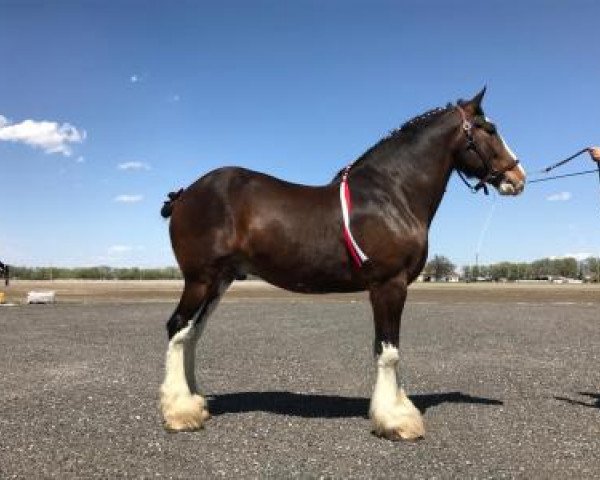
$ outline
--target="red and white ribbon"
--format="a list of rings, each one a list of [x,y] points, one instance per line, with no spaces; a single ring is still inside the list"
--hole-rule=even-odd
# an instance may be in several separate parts
[[[357,267],[361,267],[368,259],[367,255],[361,250],[353,236],[350,229],[350,214],[352,209],[351,196],[347,177],[348,173],[347,171],[343,174],[340,186],[340,198],[343,221],[343,234],[346,245]]]

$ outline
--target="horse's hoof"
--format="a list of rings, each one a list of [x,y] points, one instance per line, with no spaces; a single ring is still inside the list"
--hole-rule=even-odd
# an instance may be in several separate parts
[[[425,434],[425,429],[422,417],[418,411],[413,407],[414,410],[408,412],[408,414],[398,415],[391,421],[389,417],[384,416],[383,418],[376,415],[372,415],[372,419],[374,423],[374,433],[378,436],[394,441],[402,440],[407,441],[416,441],[423,438]]]
[[[424,439],[424,431],[415,431],[400,429],[392,429],[390,430],[378,431],[374,430],[373,433],[377,436],[388,440],[395,441],[402,441],[415,442]]]
[[[162,399],[164,426],[165,430],[171,432],[194,431],[202,429],[206,420],[210,419],[210,415],[205,406],[205,401],[200,395],[193,395],[186,397],[177,397],[170,402],[165,398]]]
[[[166,431],[171,433],[196,431],[204,428],[205,421],[209,419],[210,415],[208,411],[204,409],[200,413],[199,415],[181,415],[173,416],[167,420],[164,421],[164,427]]]
[[[164,427],[165,431],[169,433],[192,432],[200,430],[204,428],[203,424],[195,425],[179,423],[173,423],[169,424],[165,422]]]
[[[391,403],[385,397],[383,399],[374,395],[370,411],[370,416],[373,423],[374,431],[376,435],[392,440],[416,441],[424,437],[425,431],[423,419],[419,410],[415,407],[406,394],[403,389],[400,389]]]
[[[398,440],[409,441],[413,442],[418,441],[424,438],[424,430],[420,428],[416,428],[418,429],[410,430],[402,429],[398,429],[392,432],[392,436]]]

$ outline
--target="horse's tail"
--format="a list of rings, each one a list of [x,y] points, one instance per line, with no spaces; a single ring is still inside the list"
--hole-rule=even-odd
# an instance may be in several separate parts
[[[167,194],[168,200],[165,201],[162,207],[160,212],[162,217],[166,219],[170,217],[172,213],[173,209],[173,202],[184,192],[183,188],[175,192],[170,192]]]

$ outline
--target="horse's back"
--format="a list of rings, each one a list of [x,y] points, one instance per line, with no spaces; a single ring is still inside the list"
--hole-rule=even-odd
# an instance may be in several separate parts
[[[241,208],[245,210],[259,208],[268,202],[268,210],[275,210],[279,204],[300,208],[303,204],[311,208],[316,204],[327,203],[330,207],[331,199],[335,196],[336,188],[330,184],[322,186],[311,186],[294,183],[263,173],[239,167],[222,167],[209,172],[200,178],[183,192],[181,196],[182,201],[192,202],[198,207],[204,209],[209,203],[214,205],[215,200],[223,203],[227,203],[229,208]]]

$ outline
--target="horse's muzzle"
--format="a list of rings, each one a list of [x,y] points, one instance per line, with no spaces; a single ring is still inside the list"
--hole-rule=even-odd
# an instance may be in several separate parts
[[[523,192],[525,186],[525,182],[521,181],[514,183],[507,181],[503,180],[499,185],[497,189],[501,195],[510,195],[515,196]]]
[[[496,188],[501,195],[509,195],[516,196],[524,191],[526,180],[526,173],[523,167],[519,164],[512,169],[505,172],[502,176]]]

